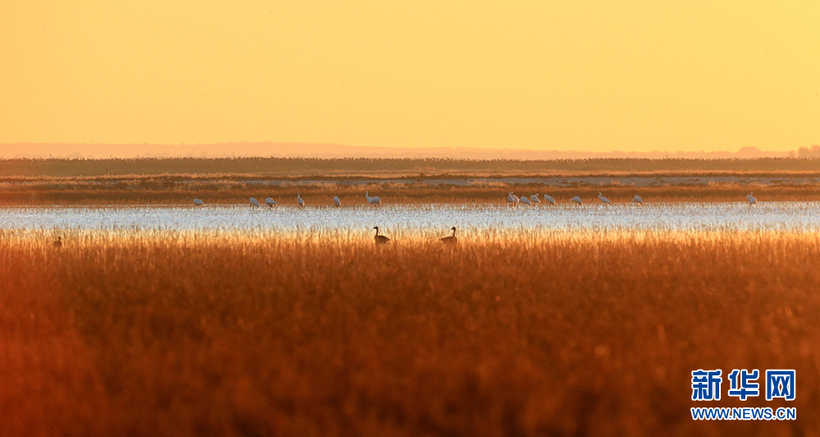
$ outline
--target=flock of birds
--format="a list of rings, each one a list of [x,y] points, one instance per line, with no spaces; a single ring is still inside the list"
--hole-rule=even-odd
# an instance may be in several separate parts
[[[381,198],[377,196],[369,196],[369,191],[366,191],[365,196],[368,203],[372,205],[381,205]],[[264,200],[265,205],[271,208],[278,206],[278,203],[273,198],[269,197]],[[251,208],[260,208],[261,206],[260,202],[255,197],[250,197],[249,202]],[[305,206],[305,202],[303,198],[301,198],[300,193],[297,193],[296,202],[298,206],[303,207]],[[332,200],[335,206],[340,208],[342,205],[341,200],[338,196],[334,196]],[[204,201],[196,197],[193,201],[195,206],[201,206],[205,205]]]
[[[541,203],[538,193],[529,197],[524,196],[519,198],[510,190],[506,202],[509,204],[515,205],[522,204],[530,206],[537,205]],[[555,206],[556,203],[555,198],[544,193],[543,198],[545,202]],[[610,200],[602,195],[602,192],[599,192],[598,196],[601,202],[608,205],[612,204]],[[575,196],[569,200],[571,202],[582,206],[583,202],[580,196]],[[634,195],[632,202],[643,206],[643,199],[638,195]]]
[[[513,205],[524,204],[530,206],[542,203],[538,193],[529,197],[519,197],[509,190],[506,202]],[[456,236],[456,228],[452,227],[452,235],[438,239],[445,244],[455,244],[459,241]],[[374,239],[377,244],[386,244],[392,240],[388,237],[379,234],[379,227],[374,227],[376,232]],[[375,205],[381,205],[381,198],[377,196],[369,196],[369,191],[366,191],[365,196],[368,204]],[[278,206],[278,203],[273,199],[269,197],[265,199],[265,205],[271,208]],[[752,205],[757,203],[757,199],[754,197],[753,192],[746,196],[747,204]],[[258,208],[262,206],[257,199],[250,197],[249,201],[251,208]],[[555,205],[556,201],[552,196],[545,194],[543,196],[544,202]],[[612,205],[611,201],[599,192],[598,197],[603,204]],[[639,195],[635,195],[631,201],[639,205],[643,205],[643,200]],[[55,247],[58,248],[63,246],[62,238],[61,236],[51,244]],[[579,196],[575,196],[569,201],[582,206],[583,201]],[[297,204],[301,207],[305,207],[305,201],[297,192]],[[333,196],[333,202],[336,207],[341,207],[341,199],[337,196]],[[197,198],[192,201],[197,206],[203,206],[204,202]]]
[[[506,202],[513,205],[524,204],[530,206],[540,204],[539,194],[532,195],[528,198],[525,196],[519,197],[509,190]],[[553,197],[544,193],[543,198],[545,202],[555,206],[556,203]],[[748,204],[752,205],[757,203],[757,199],[754,197],[753,192],[746,196]],[[611,205],[612,204],[610,200],[602,195],[602,192],[599,192],[598,197],[603,204]],[[582,205],[583,201],[580,196],[575,196],[569,200],[572,203]],[[635,195],[631,201],[639,205],[643,205],[643,200],[639,195]]]
[[[530,206],[537,205],[542,203],[538,193],[530,196],[529,198],[525,196],[519,197],[510,190],[505,203],[515,205],[522,204]],[[369,191],[366,191],[365,195],[367,203],[373,205],[381,205],[381,198],[377,196],[369,196]],[[271,208],[278,206],[278,203],[273,199],[269,197],[265,199],[265,205]],[[551,195],[543,194],[544,202],[553,205],[557,204],[555,200]],[[257,208],[261,207],[260,203],[256,198],[251,197],[249,201],[251,208]],[[750,205],[757,203],[757,199],[753,196],[753,191],[745,197]],[[603,204],[612,205],[611,201],[599,192],[598,197]],[[571,203],[582,205],[583,201],[580,196],[575,196],[570,199]],[[643,206],[643,200],[639,195],[635,195],[631,202]],[[296,200],[298,206],[305,207],[305,202],[298,192]],[[332,200],[336,207],[341,207],[342,203],[338,196],[334,196]],[[197,206],[203,206],[204,202],[197,198],[192,201]]]

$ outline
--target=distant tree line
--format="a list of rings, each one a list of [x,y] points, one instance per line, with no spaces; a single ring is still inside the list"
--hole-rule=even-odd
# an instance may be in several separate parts
[[[809,148],[805,147],[801,147],[798,149],[797,156],[799,158],[807,159],[811,159],[820,158],[820,145],[813,145]]]

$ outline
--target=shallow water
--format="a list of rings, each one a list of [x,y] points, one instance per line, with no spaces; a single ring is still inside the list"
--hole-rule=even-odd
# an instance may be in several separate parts
[[[483,234],[510,231],[521,232],[555,230],[618,231],[776,231],[809,232],[820,231],[820,202],[768,202],[752,206],[742,203],[682,203],[604,206],[600,204],[523,207],[484,205],[387,205],[379,207],[309,208],[288,207],[251,209],[247,206],[161,207],[44,207],[0,208],[0,229],[15,230],[42,230],[71,229],[83,231],[94,230],[122,230],[233,231],[301,233],[306,232],[359,234],[372,231],[373,226],[380,226],[389,236],[413,233],[446,235],[453,225],[469,234]]]

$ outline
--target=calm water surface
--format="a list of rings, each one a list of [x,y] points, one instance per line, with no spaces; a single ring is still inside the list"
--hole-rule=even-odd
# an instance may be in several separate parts
[[[501,205],[386,205],[379,207],[309,208],[284,207],[252,209],[247,206],[162,207],[30,207],[0,208],[0,229],[33,230],[73,229],[80,230],[159,230],[204,231],[211,230],[285,232],[367,232],[377,225],[394,235],[398,233],[439,233],[444,235],[450,227],[456,226],[465,232],[486,232],[564,230],[639,230],[721,231],[744,230],[813,232],[820,230],[820,202],[768,202],[752,206],[742,203],[686,203],[606,206],[599,204],[576,206],[571,205],[527,207],[509,207]]]

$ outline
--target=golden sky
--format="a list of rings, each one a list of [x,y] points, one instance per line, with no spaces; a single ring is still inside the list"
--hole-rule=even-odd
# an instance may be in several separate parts
[[[747,145],[768,150],[790,150],[820,142],[820,2],[679,1],[355,1],[274,1],[144,0],[136,1],[86,0],[70,1],[8,0],[0,4],[0,142],[137,143],[189,144],[246,141],[329,143],[376,147],[474,147],[589,151],[734,150]],[[100,156],[116,152],[109,146],[95,146]]]

